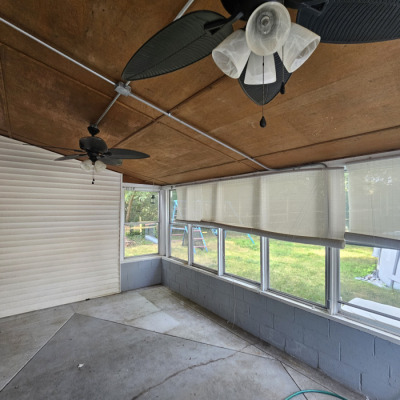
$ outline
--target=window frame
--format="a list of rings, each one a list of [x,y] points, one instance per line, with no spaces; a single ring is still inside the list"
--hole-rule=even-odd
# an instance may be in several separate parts
[[[162,210],[163,204],[165,201],[163,197],[161,187],[153,185],[134,184],[124,183],[122,181],[121,190],[121,202],[120,223],[121,227],[120,238],[120,258],[121,262],[125,262],[136,259],[142,257],[153,257],[161,254],[164,241],[162,227],[164,218]],[[158,194],[158,219],[157,223],[158,227],[158,236],[157,253],[149,253],[145,254],[126,257],[125,254],[125,191],[128,190],[142,192],[153,192]]]
[[[186,223],[189,231],[188,260],[188,266],[198,268],[218,276],[224,279],[241,284],[259,291],[262,295],[272,296],[279,299],[296,303],[300,306],[311,307],[311,309],[324,314],[344,318],[350,322],[362,324],[368,332],[371,328],[399,336],[399,329],[393,326],[393,329],[383,329],[381,324],[376,323],[373,319],[357,315],[353,316],[348,312],[342,312],[341,306],[346,303],[340,300],[340,249],[327,246],[320,246],[325,248],[325,305],[317,303],[282,292],[270,288],[269,276],[270,272],[269,254],[270,250],[268,236],[258,235],[260,238],[260,271],[261,282],[259,283],[231,274],[225,272],[225,232],[226,228],[211,224],[205,224],[204,226],[210,228],[218,229],[218,270],[211,269],[193,262],[192,237],[192,228],[193,224]],[[400,319],[386,314],[384,316],[396,322]],[[361,308],[365,311],[377,314],[374,310],[358,307],[353,307],[354,309]],[[167,223],[169,233],[171,222],[170,217],[168,214]],[[166,197],[168,201],[167,209],[170,210],[169,206],[170,192]],[[253,232],[242,230],[237,231],[250,234]],[[170,244],[169,236],[167,242],[167,248]],[[357,243],[346,242],[346,244],[352,244],[357,245]],[[168,257],[175,259],[168,252]],[[235,231],[233,226],[230,230]],[[177,259],[178,261],[183,262],[183,260]]]

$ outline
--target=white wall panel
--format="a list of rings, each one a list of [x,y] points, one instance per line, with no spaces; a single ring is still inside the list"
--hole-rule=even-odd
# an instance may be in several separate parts
[[[39,309],[120,292],[119,254],[121,175],[107,170],[95,175],[95,184],[92,184],[92,175],[80,169],[80,162],[74,160],[55,162],[56,154],[36,147],[24,145],[20,142],[4,137],[0,137],[0,318],[7,316]]]

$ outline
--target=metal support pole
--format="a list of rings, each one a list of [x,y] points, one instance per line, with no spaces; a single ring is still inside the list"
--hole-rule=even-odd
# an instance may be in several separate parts
[[[336,248],[326,247],[326,282],[327,304],[329,313],[333,315],[338,313],[340,309],[340,302],[339,304],[340,296],[340,250]]]
[[[225,272],[225,230],[221,228],[218,228],[218,274],[219,276],[223,276]]]
[[[266,237],[261,236],[260,241],[260,249],[261,255],[260,253],[261,269],[261,291],[266,291],[269,287],[269,239]]]
[[[193,240],[192,229],[193,225],[191,224],[187,224],[188,234],[188,265],[193,265]]]

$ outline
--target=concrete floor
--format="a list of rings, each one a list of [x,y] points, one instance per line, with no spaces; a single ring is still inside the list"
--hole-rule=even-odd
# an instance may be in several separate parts
[[[350,391],[331,379],[224,321],[193,303],[162,286],[157,286],[6,318],[0,320],[0,399],[80,399],[141,399],[207,400],[214,399],[240,400],[244,399],[283,400],[296,391],[306,389],[318,389],[334,392],[350,400],[360,400],[365,398]],[[327,400],[334,397],[318,394],[297,395],[295,400]]]

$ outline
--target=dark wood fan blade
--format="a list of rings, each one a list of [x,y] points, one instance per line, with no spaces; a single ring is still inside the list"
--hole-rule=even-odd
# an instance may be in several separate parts
[[[247,68],[247,64],[239,79],[239,83],[242,89],[249,98],[254,102],[259,105],[263,105],[268,103],[275,98],[280,91],[281,90],[282,82],[286,84],[289,79],[291,75],[286,69],[283,64],[278,54],[275,52],[274,57],[277,79],[276,82],[269,84],[265,84],[263,89],[263,85],[246,85],[244,81]]]
[[[215,31],[209,32],[204,28],[206,24],[220,20],[224,20],[223,16],[215,12],[203,10],[190,13],[173,22],[150,38],[133,56],[127,64],[122,74],[122,80],[131,81],[153,77],[174,71],[187,66],[209,55],[218,44],[234,31],[230,23],[224,25]]]
[[[98,160],[102,162],[107,165],[118,166],[122,165],[122,159],[112,158],[108,156],[101,156],[97,158],[99,159]]]
[[[343,44],[376,42],[396,39],[400,38],[400,0],[321,0],[319,5],[312,6],[308,3],[315,3],[315,0],[305,0],[301,2],[297,16],[297,23],[303,26],[317,34],[321,37],[321,42]]]
[[[76,154],[63,156],[56,159],[53,161],[61,161],[75,159],[85,156],[87,156],[86,152],[81,154]]]
[[[107,154],[106,152],[106,156],[109,158],[130,159],[141,159],[150,157],[148,154],[132,150],[126,149],[113,148],[109,150]]]

